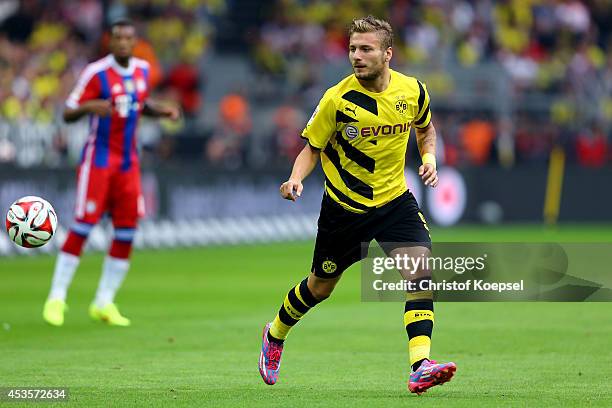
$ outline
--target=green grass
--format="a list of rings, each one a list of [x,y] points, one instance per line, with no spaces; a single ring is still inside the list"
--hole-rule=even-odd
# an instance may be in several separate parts
[[[39,314],[49,286],[54,259],[46,256],[0,260],[0,387],[70,387],[70,403],[57,406],[259,406],[300,407],[359,406],[368,407],[413,406],[424,403],[436,406],[612,406],[612,329],[609,303],[441,303],[436,306],[436,327],[433,340],[433,357],[457,362],[459,369],[453,381],[418,398],[404,390],[408,372],[405,330],[402,326],[402,303],[360,303],[358,266],[348,271],[331,299],[316,307],[291,334],[284,356],[280,382],[273,387],[264,385],[256,368],[263,322],[272,319],[287,290],[302,279],[310,264],[312,242],[303,243],[161,251],[136,251],[132,269],[117,300],[135,325],[127,329],[107,327],[88,321],[87,308],[97,285],[102,254],[86,254],[69,294],[70,309],[65,326],[59,329],[44,325]],[[521,226],[492,228],[464,227],[433,231],[435,241],[612,241],[612,228],[570,226],[553,229]]]

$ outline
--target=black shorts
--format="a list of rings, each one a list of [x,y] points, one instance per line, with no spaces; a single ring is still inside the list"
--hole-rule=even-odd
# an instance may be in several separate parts
[[[345,209],[326,194],[323,196],[313,259],[312,268],[316,276],[324,278],[331,278],[339,276],[343,271],[356,262],[361,260],[365,255],[362,250],[362,243],[368,243],[375,238],[387,253],[392,249],[418,243],[431,249],[431,240],[425,220],[412,193],[408,191],[381,207],[374,208],[363,214],[354,213]]]

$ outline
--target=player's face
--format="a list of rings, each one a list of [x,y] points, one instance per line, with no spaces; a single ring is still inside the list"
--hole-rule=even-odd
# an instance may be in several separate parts
[[[135,28],[132,26],[115,26],[111,34],[110,49],[114,56],[119,60],[126,60],[131,57],[136,41],[136,37]]]
[[[391,48],[384,50],[381,46],[381,42],[378,34],[374,32],[366,33],[352,33],[349,46],[349,59],[353,67],[355,76],[359,79],[368,81],[373,80],[381,76],[385,67],[388,63],[391,57]]]

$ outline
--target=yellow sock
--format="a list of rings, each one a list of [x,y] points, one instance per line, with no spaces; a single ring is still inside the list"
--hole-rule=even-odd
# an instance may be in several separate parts
[[[422,300],[416,301],[407,301],[405,306],[404,323],[409,339],[408,346],[410,366],[422,360],[430,358],[431,341],[434,319],[433,304],[432,300]]]
[[[292,327],[313,307],[320,303],[314,297],[307,286],[307,278],[291,289],[286,296],[275,318],[270,327],[270,334],[274,339],[285,340]]]

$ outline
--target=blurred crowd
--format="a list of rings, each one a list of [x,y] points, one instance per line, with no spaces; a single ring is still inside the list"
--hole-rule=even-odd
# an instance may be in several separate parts
[[[149,1],[127,0],[118,1],[76,0],[47,1],[43,0],[8,0],[0,3],[0,124],[42,125],[60,123],[60,116],[67,96],[74,86],[79,74],[89,62],[108,54],[109,33],[106,29],[109,22],[128,16],[135,24],[139,37],[134,52],[135,56],[145,59],[151,63],[150,79],[155,97],[181,105],[186,121],[178,126],[184,127],[196,118],[201,110],[203,82],[199,68],[200,61],[206,52],[215,29],[215,19],[225,11],[224,0],[202,2],[184,0],[180,1],[162,0]],[[62,127],[49,127],[53,132],[52,149],[61,156],[66,154],[67,137]],[[10,161],[15,155],[15,147],[11,148],[8,136],[0,134],[0,161]],[[172,133],[180,130],[168,124],[163,133]]]
[[[290,163],[303,145],[298,135],[329,80],[330,67],[341,67],[340,72],[347,73],[347,28],[353,18],[371,14],[389,19],[395,31],[393,66],[409,73],[414,72],[428,84],[434,105],[435,124],[441,139],[443,161],[456,165],[482,165],[545,161],[553,145],[563,145],[571,160],[591,167],[612,162],[612,150],[609,146],[612,128],[612,8],[608,0],[376,0],[277,0],[261,2],[259,24],[246,32],[244,57],[257,80],[220,96],[213,123],[201,124],[205,86],[201,66],[208,53],[213,50],[219,20],[241,6],[239,1],[151,0],[59,0],[8,0],[0,3],[0,123],[57,123],[65,99],[86,63],[106,53],[108,38],[104,23],[125,15],[134,20],[141,37],[135,54],[152,62],[155,96],[181,104],[186,120],[175,128],[163,122],[162,135],[146,147],[154,160],[167,161],[188,157],[211,165],[234,168],[248,166],[255,150],[259,165]],[[491,105],[486,99],[465,110],[455,97],[463,92],[476,92],[473,82],[463,82],[461,73],[483,67],[496,74],[514,108],[509,111]],[[11,161],[15,149],[0,128],[0,162]],[[59,126],[51,146],[60,155],[66,151],[66,136]],[[270,114],[261,114],[265,106],[272,107]]]
[[[370,14],[387,17],[395,30],[394,61],[396,65],[425,66],[457,65],[465,68],[493,61],[502,65],[510,76],[514,86],[520,90],[532,89],[571,92],[594,93],[590,80],[610,72],[612,61],[612,50],[609,45],[612,33],[612,8],[609,0],[421,0],[368,1],[364,0],[311,1],[278,0],[268,13],[270,17],[263,25],[253,42],[254,60],[262,72],[306,85],[313,79],[308,69],[326,62],[346,61],[348,40],[345,29],[354,17]]]
[[[409,73],[414,70],[428,84],[434,103],[453,99],[459,91],[474,92],[474,83],[462,83],[461,72],[481,66],[501,70],[498,81],[508,81],[504,97],[520,108],[510,114],[498,111],[485,99],[471,110],[434,108],[436,126],[444,142],[444,158],[448,163],[480,165],[495,162],[510,165],[517,162],[545,161],[554,144],[565,146],[569,157],[584,165],[601,165],[612,160],[612,150],[608,147],[612,129],[612,5],[608,0],[429,0],[361,1],[357,0],[313,1],[278,0],[252,43],[253,61],[264,80],[260,81],[258,90],[262,96],[279,94],[278,83],[290,91],[288,96],[301,95],[301,104],[312,106],[312,100],[320,95],[321,66],[346,63],[348,42],[346,28],[354,17],[370,14],[387,17],[395,31],[393,66]],[[531,103],[544,100],[544,107]]]

